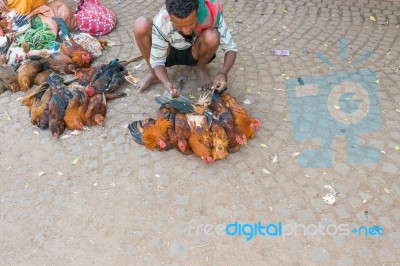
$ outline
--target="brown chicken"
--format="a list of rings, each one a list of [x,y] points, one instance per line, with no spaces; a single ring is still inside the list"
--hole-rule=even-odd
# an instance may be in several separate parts
[[[49,106],[50,100],[52,96],[52,91],[48,84],[44,83],[40,88],[39,92],[35,95],[33,104],[30,108],[30,116],[32,125],[36,126],[42,129],[47,129],[49,126]]]
[[[212,110],[214,115],[225,131],[229,142],[229,146],[228,151],[230,153],[234,153],[238,151],[241,145],[247,144],[247,139],[245,135],[238,129],[234,122],[234,119],[232,114],[222,101],[219,96],[219,92],[215,90],[212,95],[211,99],[211,103],[209,106],[210,110]]]
[[[32,88],[26,92],[26,96],[22,98],[21,104],[24,106],[28,107],[29,111],[31,108],[31,107],[35,101],[36,99],[35,100],[36,95],[42,92],[44,88],[43,87],[45,86],[49,87],[48,84],[44,84],[41,86],[36,86]]]
[[[170,123],[167,119],[156,119],[154,125],[149,126],[144,130],[143,135],[143,144],[150,150],[156,149],[160,151],[168,150],[169,148],[169,143],[168,128],[169,128],[171,124]]]
[[[0,65],[0,79],[2,82],[4,87],[9,90],[13,92],[19,91],[18,78],[17,73],[13,67],[9,65]]]
[[[64,120],[68,129],[73,130],[77,129],[80,130],[83,128],[86,118],[85,120],[85,115],[88,108],[88,101],[87,97],[85,93],[79,90],[76,90],[72,92],[73,96],[74,97],[70,100],[64,116]]]
[[[222,126],[218,121],[214,119],[212,122],[211,128],[213,139],[213,141],[212,156],[214,160],[218,160],[225,159],[228,155],[228,139],[226,134],[225,131]]]
[[[87,110],[85,114],[84,123],[88,126],[93,126],[98,125],[103,127],[106,114],[106,98],[104,94],[98,94],[94,96],[90,98],[89,97]]]
[[[195,154],[201,158],[204,162],[208,163],[212,163],[214,160],[212,156],[212,151],[213,141],[212,134],[210,130],[208,125],[206,116],[202,115],[192,114],[186,114],[187,120],[191,128],[191,133],[189,137],[189,142],[190,146]]]
[[[171,106],[165,105],[166,106],[161,106],[157,112],[155,121],[154,125],[151,125],[144,130],[143,135],[143,143],[147,148],[151,150],[156,149],[160,151],[168,150],[173,147],[171,142],[169,138],[168,129],[172,126],[170,121],[171,117],[175,111]]]
[[[81,68],[76,70],[75,73],[75,77],[77,78],[80,85],[87,86],[90,82],[90,81],[97,69],[93,67],[88,67],[90,68]]]
[[[235,121],[235,123],[240,131],[244,133],[248,139],[250,139],[254,137],[255,131],[257,129],[261,126],[260,120],[250,117],[246,111],[238,102],[234,97],[227,93],[224,93],[219,96],[223,102],[231,111]]]
[[[72,38],[67,26],[62,18],[53,18],[58,24],[60,29],[59,32],[59,37],[61,41],[60,51],[71,58],[74,64],[78,68],[86,68],[90,67],[91,61],[91,54],[87,51],[74,40]]]
[[[156,119],[155,120],[151,118],[149,119],[134,121],[127,126],[131,134],[135,141],[139,144],[145,145],[147,149],[152,150],[156,149],[160,151],[164,151],[173,148],[169,135],[169,129],[172,125],[171,120],[175,111],[174,109],[169,106],[165,105],[166,106],[161,106],[156,115]]]
[[[33,84],[41,86],[42,84],[46,83],[47,78],[53,71],[49,69],[43,71],[38,73],[34,78],[33,80]]]
[[[170,127],[168,131],[170,140],[172,144],[177,150],[183,154],[187,155],[189,154],[193,154],[193,152],[190,146],[188,141],[191,133],[191,129],[189,124],[187,121],[185,114],[178,112],[176,112],[171,122],[173,122],[171,127]]]
[[[135,142],[139,144],[144,145],[143,140],[143,133],[147,127],[151,126],[155,124],[155,120],[152,118],[147,119],[134,121],[128,125],[128,129]]]
[[[34,78],[38,72],[39,73],[43,69],[43,65],[38,61],[32,60],[25,60],[18,69],[18,83],[21,91],[27,91],[33,83]]]
[[[49,105],[49,128],[52,134],[55,138],[59,138],[60,135],[64,132],[66,125],[64,119],[65,112],[68,106],[69,102],[73,97],[72,93],[68,89],[62,85],[63,78],[56,74],[52,73],[47,79],[47,81],[50,86],[52,90],[52,96]]]
[[[71,74],[75,72],[75,68],[73,62],[70,57],[62,53],[58,52],[54,53],[51,53],[44,56],[38,55],[33,56],[29,57],[33,60],[37,60],[40,61],[43,65],[44,69],[50,69],[59,74]]]

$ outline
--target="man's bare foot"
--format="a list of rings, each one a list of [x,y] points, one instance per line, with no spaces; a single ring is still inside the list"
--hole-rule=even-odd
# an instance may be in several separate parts
[[[159,81],[156,76],[152,73],[150,72],[144,77],[139,80],[136,86],[137,92],[140,93],[141,93],[148,89],[150,85],[158,83]]]
[[[207,73],[205,69],[202,70],[198,69],[197,68],[198,85],[200,90],[206,90],[211,88],[212,84]]]

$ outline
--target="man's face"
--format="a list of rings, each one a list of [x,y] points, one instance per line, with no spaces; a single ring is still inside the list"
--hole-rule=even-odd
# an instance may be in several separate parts
[[[193,32],[197,25],[197,11],[193,11],[187,18],[181,19],[178,18],[172,15],[171,16],[171,20],[174,24],[177,29],[184,35],[189,36],[191,36]]]

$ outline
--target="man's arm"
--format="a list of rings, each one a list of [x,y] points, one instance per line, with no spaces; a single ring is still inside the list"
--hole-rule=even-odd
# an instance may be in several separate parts
[[[178,92],[176,87],[174,83],[169,80],[167,73],[166,67],[163,65],[159,65],[155,67],[154,66],[154,71],[157,77],[161,82],[164,86],[165,89],[169,91],[174,98],[178,96]]]
[[[220,45],[223,51],[225,52],[224,61],[222,68],[216,76],[212,87],[221,90],[225,89],[227,85],[228,74],[235,62],[237,51],[237,47],[227,26],[222,16],[221,16],[219,20],[217,29],[220,34]]]
[[[235,51],[227,51],[225,54],[223,66],[221,71],[216,76],[212,87],[215,88],[220,91],[225,89],[227,86],[228,74],[232,67],[233,67],[236,57],[237,52]]]
[[[167,71],[165,66],[165,62],[167,57],[169,44],[160,30],[157,26],[153,25],[152,32],[152,44],[150,54],[150,64],[153,69],[156,76],[164,86],[165,89],[169,91],[173,97],[178,97],[176,86],[168,79]]]

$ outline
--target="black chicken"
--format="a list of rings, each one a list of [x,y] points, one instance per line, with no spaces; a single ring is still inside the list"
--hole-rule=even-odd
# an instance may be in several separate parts
[[[66,125],[64,118],[65,112],[68,106],[69,102],[73,97],[72,93],[63,85],[63,78],[55,73],[53,73],[47,78],[47,82],[50,86],[52,90],[52,96],[48,107],[49,111],[49,128],[53,136],[57,138],[65,131]]]
[[[113,59],[108,65],[106,64],[98,68],[92,77],[89,84],[84,88],[88,96],[91,97],[96,94],[105,93],[105,95],[114,93],[117,88],[123,83],[128,72],[124,66],[120,63],[118,59]]]

